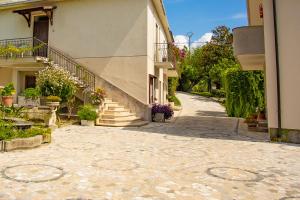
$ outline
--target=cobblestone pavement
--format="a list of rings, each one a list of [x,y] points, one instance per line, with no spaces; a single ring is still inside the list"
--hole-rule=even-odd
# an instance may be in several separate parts
[[[7,153],[0,153],[0,169],[2,174],[0,178],[0,200],[100,200],[104,199],[123,200],[163,200],[168,199],[191,200],[250,200],[254,199],[263,200],[293,200],[300,199],[300,146],[288,144],[274,144],[266,142],[256,141],[237,135],[237,120],[225,117],[224,109],[219,105],[205,98],[182,94],[177,94],[183,103],[183,109],[172,123],[162,124],[153,123],[141,128],[109,128],[101,127],[89,128],[77,126],[71,126],[55,130],[53,143],[35,149],[18,151]]]

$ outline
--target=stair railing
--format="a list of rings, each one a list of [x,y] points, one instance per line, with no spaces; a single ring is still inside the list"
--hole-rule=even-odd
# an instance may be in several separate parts
[[[61,67],[70,72],[73,76],[78,78],[81,82],[83,82],[85,87],[90,89],[88,90],[93,91],[95,91],[95,88],[96,76],[82,65],[76,61],[70,56],[64,53],[63,52],[52,47],[46,43],[36,38],[33,38],[33,42],[34,46],[38,46],[41,47],[37,49],[33,54],[36,56],[46,57],[55,64]]]

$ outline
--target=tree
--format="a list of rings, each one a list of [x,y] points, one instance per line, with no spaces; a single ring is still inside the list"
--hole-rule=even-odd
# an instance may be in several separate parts
[[[231,33],[229,28],[225,26],[220,26],[215,29],[211,31],[213,32],[212,40],[207,44],[202,47],[195,50],[192,56],[192,61],[193,65],[197,67],[199,72],[201,73],[203,77],[207,82],[208,89],[207,87],[208,92],[211,92],[212,86],[212,78],[210,75],[210,71],[213,67],[213,66],[217,64],[224,58],[231,60],[234,62],[236,62],[234,57],[232,43],[232,33]]]
[[[219,26],[212,30],[213,35],[211,41],[211,43],[219,45],[232,45],[233,40],[233,36],[229,28],[225,26]]]
[[[225,71],[230,68],[240,69],[238,68],[240,68],[239,64],[238,64],[234,61],[227,58],[224,58],[221,60],[211,68],[209,72],[209,76],[211,77],[212,81],[216,86],[217,89],[221,89],[222,85],[223,87],[222,80],[223,76]]]

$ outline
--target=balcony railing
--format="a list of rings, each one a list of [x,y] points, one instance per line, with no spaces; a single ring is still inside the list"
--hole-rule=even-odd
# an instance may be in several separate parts
[[[155,44],[154,55],[154,61],[157,63],[170,63],[174,66],[172,67],[176,67],[176,58],[174,54],[173,47],[173,45],[172,44],[164,43],[157,43]]]
[[[46,43],[36,38],[19,38],[17,39],[0,40],[0,59],[18,58],[35,57],[42,57],[47,58],[55,64],[61,67],[70,72],[73,76],[78,78],[82,82],[85,87],[89,88],[89,90],[94,91],[95,89],[95,80],[96,78],[94,74],[88,70],[84,66],[77,62],[70,56],[61,51],[57,50]]]
[[[17,58],[21,58],[32,57],[33,55],[33,38],[17,38],[19,39],[14,39],[0,40],[0,58],[2,59]]]

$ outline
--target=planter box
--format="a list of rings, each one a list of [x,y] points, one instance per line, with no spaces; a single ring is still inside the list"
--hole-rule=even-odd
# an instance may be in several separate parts
[[[34,137],[28,138],[22,138],[14,139],[9,141],[5,141],[3,142],[4,144],[3,151],[5,151],[7,152],[15,150],[20,149],[34,148],[40,146],[43,142],[43,136],[41,135],[39,135]]]
[[[159,122],[164,123],[165,122],[165,118],[164,113],[155,113],[154,117],[153,118],[154,123],[155,122]]]
[[[81,121],[81,126],[95,126],[95,122],[94,121],[82,120]]]
[[[18,105],[21,106],[30,106],[35,107],[40,106],[40,100],[39,98],[35,100],[27,99],[26,100],[24,96],[18,96]]]

